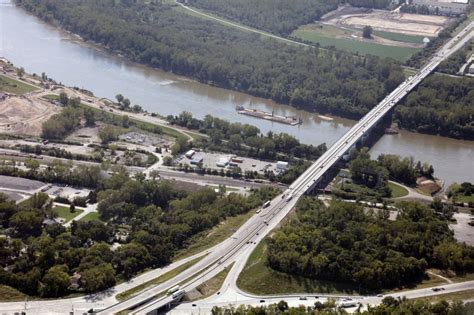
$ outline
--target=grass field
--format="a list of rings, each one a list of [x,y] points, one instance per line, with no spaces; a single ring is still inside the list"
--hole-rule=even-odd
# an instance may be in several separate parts
[[[420,50],[416,48],[390,46],[373,43],[362,42],[355,39],[345,38],[336,38],[336,36],[349,35],[356,33],[349,30],[345,30],[329,25],[322,25],[322,28],[304,26],[293,32],[292,36],[315,43],[319,43],[323,47],[335,46],[334,47],[351,53],[364,55],[369,54],[381,57],[389,57],[403,62],[409,59],[412,55]],[[386,31],[383,37],[402,38],[407,35],[401,36],[397,36],[400,34],[387,33]],[[410,40],[414,40],[412,37]]]
[[[66,222],[67,222],[73,219],[81,213],[84,211],[76,208],[74,213],[71,213],[69,207],[57,206],[56,205],[53,209],[58,215],[59,217],[64,218]]]
[[[422,36],[408,35],[400,33],[396,33],[383,31],[376,31],[376,30],[372,32],[374,35],[379,36],[383,38],[395,41],[405,42],[408,43],[412,43],[423,44],[423,41],[424,37]]]
[[[4,285],[0,285],[0,301],[5,302],[20,301],[24,300],[28,296],[9,286]]]
[[[265,265],[267,247],[265,241],[262,241],[255,249],[250,256],[244,269],[239,276],[237,283],[240,289],[253,294],[262,295],[294,293],[338,293],[342,292],[349,293],[356,293],[357,288],[345,284],[341,284],[327,281],[320,281],[302,277],[292,276],[279,272],[273,270]]]
[[[80,221],[86,222],[93,221],[103,221],[100,218],[100,214],[97,212],[92,212],[83,217]]]
[[[392,198],[397,198],[402,197],[408,195],[408,190],[401,186],[391,182],[389,182],[388,185],[392,193]]]
[[[233,262],[231,265],[227,267],[222,271],[212,278],[206,281],[200,285],[196,288],[202,295],[199,299],[203,299],[208,297],[216,293],[222,286],[229,272],[232,268],[234,264]]]
[[[470,195],[472,196],[467,196],[458,194],[457,196],[456,194],[456,201],[461,202],[467,203],[472,202],[474,202],[474,194]]]
[[[24,94],[38,89],[33,86],[19,81],[18,81],[2,75],[0,75],[0,91],[3,92],[19,95],[23,95]]]
[[[172,270],[171,270],[156,278],[141,284],[133,288],[121,293],[116,295],[116,299],[120,301],[124,300],[134,295],[140,291],[150,286],[160,284],[174,277],[185,270],[189,268],[198,262],[206,256],[199,257],[188,262]]]
[[[185,248],[177,252],[173,260],[175,261],[191,256],[207,249],[225,240],[231,235],[253,215],[254,211],[251,210],[247,213],[233,217],[229,217],[224,221],[212,229],[210,232],[208,231],[204,234],[200,234],[193,238],[189,241],[189,245]]]

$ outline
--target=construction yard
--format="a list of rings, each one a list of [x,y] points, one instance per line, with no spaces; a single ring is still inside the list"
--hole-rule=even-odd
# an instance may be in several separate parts
[[[41,132],[41,127],[43,122],[56,113],[60,112],[60,108],[48,102],[34,96],[8,96],[2,101],[0,101],[0,133],[19,135],[39,136]]]

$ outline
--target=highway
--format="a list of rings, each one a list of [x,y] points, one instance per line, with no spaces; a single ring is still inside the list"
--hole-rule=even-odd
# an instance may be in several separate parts
[[[246,261],[251,251],[248,242],[258,243],[291,211],[299,197],[311,190],[317,185],[325,173],[373,127],[403,98],[434,70],[441,62],[463,46],[474,37],[474,22],[471,22],[466,28],[440,48],[425,66],[402,83],[367,114],[352,128],[332,146],[309,168],[295,181],[283,195],[277,197],[271,202],[271,206],[260,214],[252,217],[246,224],[246,228],[238,230],[233,236],[228,244],[212,253],[197,276],[190,281],[186,281],[190,276],[178,276],[172,284],[182,283],[182,288],[186,290],[194,288],[222,270],[232,257],[238,257],[237,265],[243,266],[243,261]],[[134,310],[132,314],[152,314],[155,310],[168,304],[173,300],[170,296],[164,296],[142,304]],[[119,307],[114,307],[104,310],[103,314],[124,310],[123,306],[129,307],[150,298],[150,293],[146,296],[138,297]],[[154,293],[162,292],[164,288],[153,288]],[[293,196],[290,201],[286,201],[289,195]]]
[[[442,47],[422,69],[405,81],[376,106],[330,148],[282,194],[273,199],[270,205],[259,213],[253,216],[228,239],[201,254],[206,256],[197,263],[175,277],[159,285],[148,288],[129,299],[118,303],[112,296],[119,292],[111,292],[85,297],[71,299],[28,302],[28,306],[23,302],[0,303],[0,312],[22,311],[26,309],[29,314],[39,314],[64,313],[71,309],[78,314],[93,308],[99,314],[112,314],[127,310],[132,314],[154,314],[155,310],[170,303],[173,298],[164,294],[169,289],[177,284],[187,291],[196,287],[217,274],[227,266],[235,263],[224,284],[223,289],[228,288],[229,294],[223,291],[222,297],[229,296],[229,300],[218,302],[228,304],[235,301],[231,297],[237,294],[244,295],[236,289],[235,281],[237,277],[255,246],[278,225],[294,207],[301,196],[314,188],[328,170],[388,112],[438,66],[440,62],[448,57],[474,37],[474,21],[459,33],[464,37],[455,37]],[[474,288],[474,282],[464,283],[463,288],[455,288],[454,290]],[[373,297],[364,297],[368,300],[374,299],[374,304],[378,301]],[[297,297],[290,295],[289,300]],[[250,299],[257,299],[260,297],[250,297]],[[231,290],[236,293],[231,295]],[[408,296],[409,292],[403,293]]]

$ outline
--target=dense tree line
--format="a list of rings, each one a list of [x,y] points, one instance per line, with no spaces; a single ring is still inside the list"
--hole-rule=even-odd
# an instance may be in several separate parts
[[[404,299],[396,299],[392,297],[385,297],[380,305],[376,306],[369,306],[367,310],[360,310],[356,314],[369,315],[383,315],[406,314],[427,314],[450,315],[467,315],[474,312],[474,303],[453,302],[451,303],[444,301],[433,303],[423,300],[416,301]],[[288,303],[283,300],[275,304],[260,306],[246,306],[244,305],[236,307],[231,306],[227,307],[215,307],[211,310],[213,315],[222,315],[226,314],[241,315],[271,315],[275,314],[288,315],[338,315],[349,314],[343,308],[339,307],[334,300],[329,299],[328,301],[323,303],[318,301],[312,306],[304,307],[306,306],[289,307]]]
[[[0,174],[8,176],[26,178],[52,183],[57,183],[71,185],[75,185],[88,188],[96,188],[101,187],[104,175],[100,166],[79,165],[73,168],[72,161],[64,162],[60,160],[54,160],[45,168],[40,168],[40,163],[34,159],[27,159],[25,162],[26,169],[21,168],[16,166],[16,162],[2,161],[0,164]]]
[[[343,199],[370,200],[375,200],[381,202],[385,198],[391,197],[391,191],[388,185],[388,181],[391,180],[402,183],[408,186],[416,186],[416,180],[420,177],[433,178],[434,170],[433,166],[425,162],[416,161],[411,157],[407,157],[403,158],[397,155],[385,154],[379,155],[377,159],[372,160],[367,147],[351,152],[351,160],[349,163],[350,178],[351,182],[347,183],[346,179],[342,179],[342,184],[333,187],[333,194]]]
[[[162,266],[169,263],[176,250],[186,246],[191,237],[208,230],[228,217],[242,214],[274,197],[278,191],[271,188],[264,188],[244,196],[233,193],[226,195],[209,188],[196,192],[189,193],[176,189],[172,182],[149,180],[138,174],[136,180],[129,178],[125,172],[120,172],[103,181],[103,189],[98,192],[97,197],[100,202],[98,208],[101,217],[106,224],[101,221],[74,221],[69,230],[57,223],[44,223],[49,219],[53,219],[57,215],[51,207],[52,203],[47,194],[37,194],[26,204],[17,205],[8,201],[6,196],[0,194],[0,225],[6,237],[0,238],[0,284],[9,285],[28,295],[46,297],[59,297],[74,292],[94,292],[112,287],[119,279],[128,279],[144,269]],[[80,274],[79,287],[71,287],[70,277],[74,274]],[[112,249],[112,243],[119,244],[118,248]]]
[[[326,13],[336,9],[339,4],[348,4],[359,7],[375,8],[380,9],[387,8],[392,1],[390,0],[295,0],[291,1],[279,0],[263,0],[258,1],[246,0],[188,0],[189,5],[215,13],[228,19],[237,21],[248,26],[285,36],[287,36],[301,25],[308,24],[320,19]]]
[[[398,1],[388,0],[342,0],[339,2],[349,4],[353,6],[380,9],[384,9],[397,2]]]
[[[375,290],[398,287],[418,282],[423,279],[426,268],[435,267],[454,270],[461,273],[474,270],[474,248],[456,242],[448,226],[448,221],[436,215],[433,210],[421,204],[404,202],[399,205],[400,211],[395,221],[389,221],[389,211],[365,212],[362,207],[352,204],[335,201],[327,208],[320,202],[306,196],[299,203],[296,218],[276,232],[268,241],[268,265],[275,270],[291,274],[317,279],[334,281],[360,285],[362,289]]]
[[[207,114],[203,120],[195,119],[190,112],[183,112],[177,116],[168,115],[167,120],[172,124],[196,130],[209,136],[210,137],[199,140],[199,145],[205,148],[214,149],[221,152],[226,151],[245,156],[250,156],[265,159],[274,159],[278,157],[291,158],[293,157],[314,160],[320,157],[326,149],[326,145],[322,144],[318,146],[308,145],[300,143],[298,139],[286,133],[274,133],[270,131],[267,135],[263,135],[257,127],[248,124],[234,123]]]
[[[265,0],[261,1],[243,0],[191,0],[187,2],[193,6],[213,12],[228,19],[235,20],[249,26],[281,35],[288,35],[300,26],[317,20],[323,15],[328,12],[336,9],[339,1],[335,0],[298,0],[289,2],[284,0]]]
[[[456,74],[460,71],[462,66],[468,61],[472,54],[474,50],[474,45],[472,41],[467,43],[464,47],[456,52],[446,60],[441,63],[438,67],[437,70],[444,73],[452,74]],[[469,67],[466,67],[463,74],[468,71]]]
[[[395,109],[394,117],[402,128],[410,130],[462,139],[474,140],[474,80],[470,78],[455,78],[437,75],[432,75],[427,78],[412,92]]]
[[[135,61],[176,73],[190,76],[204,82],[297,106],[311,111],[330,112],[348,117],[358,118],[370,109],[404,79],[401,68],[393,61],[370,57],[358,57],[344,52],[291,46],[274,40],[263,39],[259,36],[186,14],[161,1],[138,2],[106,0],[102,1],[16,0],[18,4],[49,22],[57,22],[66,29],[80,35],[87,40],[93,40],[122,53]]]

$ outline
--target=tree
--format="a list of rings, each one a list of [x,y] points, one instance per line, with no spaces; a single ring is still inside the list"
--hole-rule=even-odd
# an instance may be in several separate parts
[[[104,263],[82,271],[81,275],[81,279],[84,284],[84,288],[86,292],[95,292],[106,289],[116,284],[115,271],[110,263]]]
[[[87,109],[84,109],[84,117],[86,121],[86,126],[91,127],[95,126],[95,115],[93,110],[89,108],[85,108]]]
[[[64,92],[61,92],[59,95],[59,102],[64,106],[68,105],[69,99],[68,95]]]
[[[372,38],[372,34],[373,30],[371,26],[367,25],[365,27],[364,25],[362,36],[363,34],[363,37],[368,39]]]
[[[130,124],[129,120],[129,116],[128,115],[124,115],[123,117],[122,115],[122,127],[127,128],[129,128],[129,124]]]
[[[75,206],[74,201],[72,204],[71,202],[69,209],[71,213],[74,213],[75,211]]]
[[[42,231],[42,227],[43,217],[39,211],[35,210],[21,210],[14,214],[10,219],[10,224],[17,232],[20,237],[36,236],[40,235]]]
[[[122,104],[126,110],[130,105],[131,103],[129,99],[128,98],[124,98],[126,99],[123,99]]]
[[[120,105],[123,100],[124,100],[124,96],[122,94],[118,94],[117,96],[116,94],[116,100],[117,100]]]
[[[21,67],[17,69],[17,74],[21,79],[25,73],[25,71],[23,67]]]
[[[152,178],[153,180],[157,180],[155,179],[160,178],[160,172],[158,170],[154,169],[155,170],[151,170],[149,174],[150,178]]]
[[[40,288],[40,295],[43,297],[59,297],[65,294],[70,283],[69,275],[67,273],[67,266],[54,266],[49,269],[42,279],[42,285]]]
[[[99,138],[100,138],[102,143],[105,144],[109,143],[109,142],[118,140],[118,136],[117,133],[116,128],[115,128],[111,126],[106,126],[100,130],[99,133]]]
[[[36,159],[28,158],[27,158],[24,163],[25,163],[25,166],[32,174],[36,174],[38,170],[40,167],[40,163]]]

